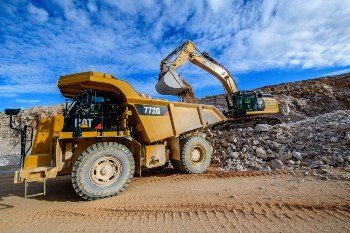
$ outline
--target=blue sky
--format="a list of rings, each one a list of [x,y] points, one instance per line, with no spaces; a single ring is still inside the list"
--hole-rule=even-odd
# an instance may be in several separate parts
[[[221,0],[185,1],[158,0],[118,1],[113,0],[89,1],[57,0],[42,1],[9,0],[0,2],[0,107],[0,111],[7,107],[20,107],[24,108],[37,105],[48,105],[64,102],[56,86],[56,82],[60,75],[92,70],[110,73],[129,82],[139,91],[159,97],[154,88],[158,75],[160,61],[177,46],[188,39],[194,41],[199,49],[206,51],[227,67],[236,78],[240,89],[250,89],[266,85],[312,78],[332,74],[350,72],[350,1],[340,0],[325,1],[308,0],[282,1],[272,0],[240,1]],[[189,63],[179,72],[193,85],[197,96],[203,96],[224,93],[219,81]]]

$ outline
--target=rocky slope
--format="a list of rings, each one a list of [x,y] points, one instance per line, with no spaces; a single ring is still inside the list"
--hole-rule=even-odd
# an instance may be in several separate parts
[[[268,93],[273,95],[284,105],[288,105],[289,109],[290,109],[289,120],[294,121],[338,110],[345,110],[350,109],[350,73],[330,77],[326,77],[303,81],[263,87],[255,90],[257,92]],[[206,97],[200,100],[201,103],[210,104],[214,105],[222,111],[226,110],[226,102],[223,95],[213,96]]]

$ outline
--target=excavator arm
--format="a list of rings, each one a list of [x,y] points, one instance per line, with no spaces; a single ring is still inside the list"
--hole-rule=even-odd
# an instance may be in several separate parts
[[[238,88],[234,78],[227,69],[207,54],[198,50],[192,41],[187,41],[171,52],[161,63],[159,79],[155,89],[161,94],[168,95],[177,95],[186,102],[192,102],[186,99],[192,100],[194,96],[191,87],[176,71],[189,61],[193,64],[208,72],[217,78],[222,84],[225,90],[228,110],[226,113],[231,116],[241,117],[244,116],[255,116],[280,113],[278,100],[269,95],[258,95],[253,91],[238,91]]]
[[[182,66],[189,61],[195,65],[210,73],[214,76],[221,82],[224,87],[227,94],[231,96],[238,91],[237,85],[233,77],[228,70],[208,55],[207,53],[199,51],[191,41],[186,41],[167,56],[161,63],[159,80],[156,86],[156,90],[161,94],[170,95],[178,95],[189,89],[188,85],[180,75],[178,75],[176,71]]]

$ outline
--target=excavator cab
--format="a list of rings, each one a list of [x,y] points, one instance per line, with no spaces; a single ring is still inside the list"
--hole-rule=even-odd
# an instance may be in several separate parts
[[[257,95],[254,91],[239,91],[233,94],[233,103],[234,107],[233,108],[234,114],[240,116],[244,115],[248,112],[264,111],[265,106],[263,98],[260,96],[259,98]]]

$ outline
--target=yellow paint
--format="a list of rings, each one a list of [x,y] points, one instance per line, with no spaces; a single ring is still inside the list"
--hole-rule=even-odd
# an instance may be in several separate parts
[[[165,145],[163,144],[158,144],[154,145],[151,145],[145,146],[146,155],[145,158],[146,158],[145,163],[146,167],[150,168],[164,165],[167,160],[165,150]]]
[[[25,157],[24,167],[22,168],[27,169],[33,169],[39,167],[50,166],[51,162],[51,154],[32,154]]]
[[[37,127],[37,132],[33,143],[33,147],[30,155],[26,155],[24,162],[24,169],[31,169],[39,167],[47,166],[51,165],[52,152],[53,140],[54,137],[58,137],[63,127],[64,119],[62,115],[56,115],[58,116],[43,118],[41,119]]]
[[[265,107],[264,111],[255,111],[247,112],[246,115],[251,116],[261,115],[270,114],[278,113],[280,112],[279,105],[278,101],[274,98],[264,97],[263,98],[265,102]]]

